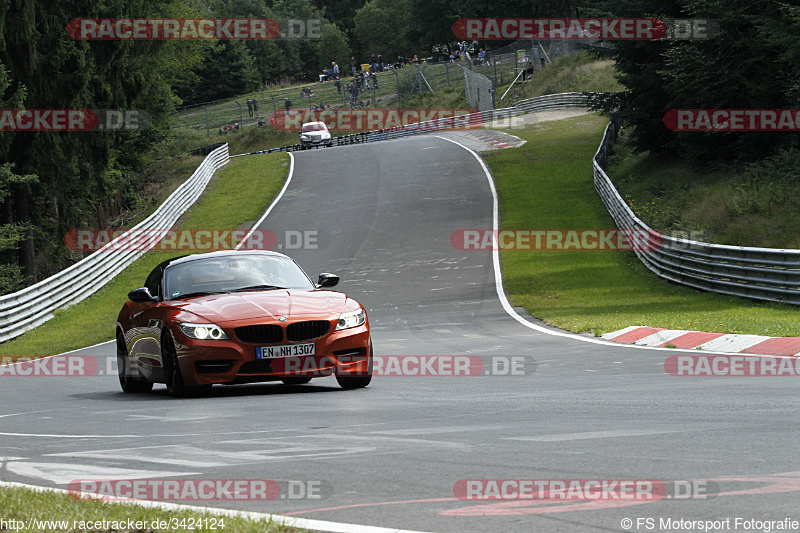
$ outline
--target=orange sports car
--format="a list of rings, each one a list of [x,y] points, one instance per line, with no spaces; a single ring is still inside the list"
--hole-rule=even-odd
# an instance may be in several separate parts
[[[335,286],[340,278],[323,272],[315,284],[292,259],[282,254],[268,251],[222,251],[174,258],[155,266],[142,288],[132,290],[118,317],[116,332],[117,355],[120,384],[124,392],[148,392],[155,383],[165,383],[171,396],[180,396],[208,388],[215,384],[231,384],[281,380],[285,384],[305,384],[313,378],[334,375],[342,388],[360,388],[369,385],[372,375],[372,346],[366,310],[357,302],[342,293],[323,289]]]

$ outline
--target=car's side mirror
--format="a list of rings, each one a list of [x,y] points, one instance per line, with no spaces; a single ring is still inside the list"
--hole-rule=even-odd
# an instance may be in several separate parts
[[[340,278],[336,275],[329,273],[322,273],[319,275],[318,284],[318,288],[327,287],[332,287],[336,286],[339,282]]]
[[[133,302],[137,303],[148,302],[154,302],[158,301],[158,298],[152,295],[147,287],[143,287],[134,290],[128,293],[128,299]]]

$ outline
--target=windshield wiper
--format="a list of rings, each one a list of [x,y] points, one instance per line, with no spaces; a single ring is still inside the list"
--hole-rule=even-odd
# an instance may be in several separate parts
[[[231,292],[239,292],[250,291],[265,290],[282,289],[286,289],[286,287],[283,287],[271,285],[253,285],[232,290]]]
[[[179,299],[191,297],[211,295],[218,294],[222,294],[217,291],[198,291],[196,292],[192,292],[181,294],[172,298],[173,299]]]

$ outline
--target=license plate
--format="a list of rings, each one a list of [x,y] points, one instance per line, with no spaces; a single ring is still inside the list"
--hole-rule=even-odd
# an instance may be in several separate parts
[[[307,343],[303,344],[283,345],[276,346],[262,347],[256,347],[256,359],[269,359],[287,357],[291,357],[315,355],[315,343]]]

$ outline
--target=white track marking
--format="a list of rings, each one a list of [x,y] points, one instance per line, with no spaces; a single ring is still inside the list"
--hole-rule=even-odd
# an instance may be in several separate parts
[[[261,217],[235,248],[236,250],[240,249],[251,235],[260,226],[283,196],[292,180],[294,169],[294,156],[291,152],[287,152],[290,158],[290,166],[288,176],[282,189],[281,190]]]
[[[533,442],[557,442],[577,440],[583,440],[603,438],[614,438],[632,436],[642,436],[691,431],[698,431],[689,429],[687,430],[613,430],[575,433],[519,437],[507,437],[499,439],[501,440],[507,440]]]
[[[691,330],[661,330],[636,341],[634,344],[645,346],[657,346],[661,344],[667,343],[679,337],[692,332]]]
[[[65,352],[56,355],[65,355],[79,351],[101,346],[106,344],[113,343],[115,342],[115,338],[111,340],[105,341],[88,346],[73,350]]]
[[[350,524],[299,518],[287,516],[253,512],[222,509],[218,508],[193,506],[160,502],[133,500],[129,503],[142,507],[155,508],[167,511],[187,511],[236,518],[241,518],[259,521],[264,520],[287,526],[327,533],[425,533],[416,531]],[[23,488],[42,492],[66,494],[71,494],[67,491],[62,489],[41,487],[11,482],[0,482],[0,487],[13,488]]]
[[[434,428],[418,428],[376,431],[371,431],[370,434],[387,435],[428,435],[454,433],[469,432],[480,432],[506,429],[513,426],[505,425],[475,425],[471,426],[467,425],[465,426],[453,426]]]
[[[771,338],[765,336],[738,334],[728,334],[709,341],[701,345],[702,348],[707,348],[713,350],[719,350],[727,352],[733,352],[738,353],[743,351],[748,348]],[[755,356],[756,354],[751,354]]]
[[[57,463],[50,463],[23,461],[10,461],[4,465],[4,469],[19,476],[29,477],[47,480],[53,483],[65,485],[73,481],[81,479],[143,479],[156,476],[161,477],[193,476],[201,474],[197,472],[176,472],[96,466],[87,464]]]
[[[635,330],[644,327],[648,326],[630,326],[619,330],[608,333],[602,334],[602,338],[610,340]]]
[[[515,320],[526,327],[549,335],[574,339],[583,342],[621,348],[666,351],[675,353],[675,349],[667,348],[621,344],[598,338],[594,338],[576,334],[549,329],[530,322],[518,314],[508,300],[504,289],[498,249],[493,248],[493,264],[495,276],[495,286],[498,297],[504,310]],[[436,137],[459,146],[471,154],[478,162],[486,175],[493,198],[493,230],[497,231],[499,227],[499,214],[497,193],[492,175],[483,159],[473,150],[454,140],[436,135]]]
[[[314,445],[295,445],[291,443],[275,442],[276,439],[264,439],[270,444],[267,449],[252,451],[243,451],[237,448],[246,448],[245,444],[251,445],[253,441],[225,441],[225,450],[204,449],[198,446],[180,446],[176,445],[148,446],[133,448],[122,448],[76,452],[63,452],[50,454],[46,456],[59,457],[100,459],[108,461],[121,458],[140,464],[150,463],[183,466],[196,469],[221,467],[250,464],[258,464],[268,461],[288,461],[300,458],[366,454],[375,451],[375,447],[344,447],[334,448],[330,446]]]

